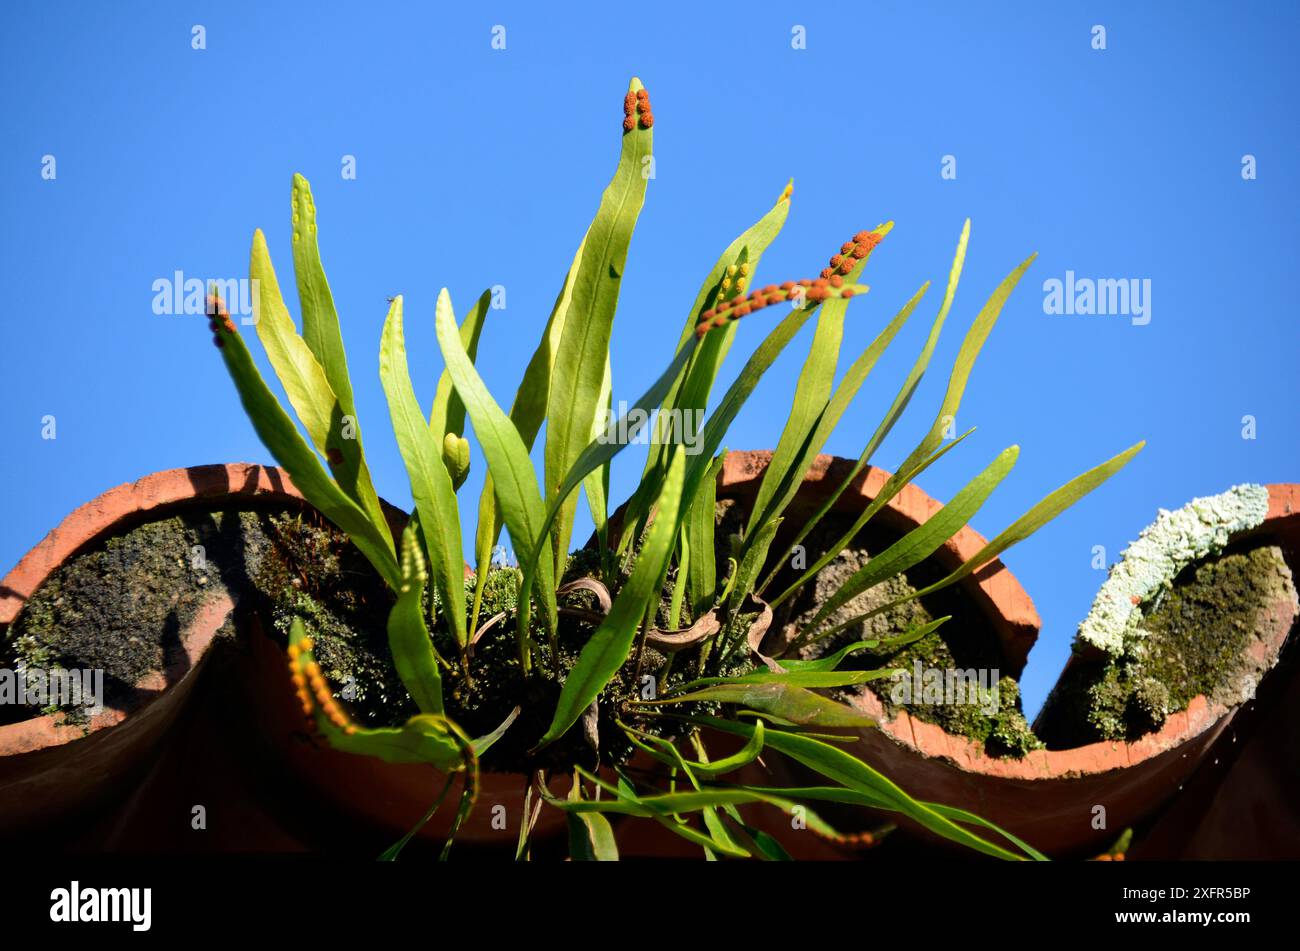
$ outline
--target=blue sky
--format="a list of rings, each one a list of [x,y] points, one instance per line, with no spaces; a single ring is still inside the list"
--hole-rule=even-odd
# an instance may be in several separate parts
[[[108,487],[163,468],[214,462],[267,461],[200,320],[153,314],[154,280],[245,276],[252,229],[263,227],[283,282],[290,278],[289,183],[296,170],[313,181],[324,259],[342,319],[368,452],[381,494],[404,506],[410,500],[377,375],[377,347],[388,295],[403,293],[417,390],[428,402],[441,364],[432,332],[434,298],[447,285],[461,314],[483,287],[505,285],[508,307],[491,315],[478,362],[489,387],[507,405],[616,158],[622,93],[637,74],[654,96],[656,173],[635,237],[613,338],[614,399],[634,400],[665,364],[694,294],[718,253],[795,178],[791,219],[762,266],[763,282],[807,275],[851,233],[891,218],[898,223],[867,269],[872,294],[851,307],[841,370],[924,280],[943,280],[964,217],[974,221],[966,271],[930,376],[876,462],[896,466],[929,424],[963,331],[998,281],[1032,250],[1040,253],[982,354],[957,422],[979,431],[920,481],[927,492],[946,500],[1003,446],[1020,443],[1020,463],[973,523],[990,536],[1053,487],[1142,437],[1149,446],[1122,475],[1004,558],[1036,601],[1045,625],[1024,680],[1027,709],[1037,710],[1104,575],[1090,566],[1096,544],[1112,559],[1163,508],[1239,483],[1299,480],[1294,275],[1297,246],[1297,7],[1272,3],[868,4],[813,14],[794,3],[603,5],[580,15],[538,5],[20,3],[0,12],[0,99],[5,120],[0,159],[0,263],[8,290],[0,336],[5,362],[0,563],[6,570],[68,512]],[[856,457],[909,366],[941,295],[934,291],[832,436],[828,451]],[[1044,314],[1044,280],[1077,277],[1150,280],[1150,319]],[[733,450],[774,445],[812,329],[807,328],[756,393],[726,440]],[[767,314],[742,330],[727,377],[771,324]],[[628,494],[641,461],[629,457],[615,473],[613,498]],[[484,468],[478,455],[466,492],[476,499]],[[194,25],[206,28],[206,50],[191,49]],[[506,49],[491,48],[493,26],[505,26]],[[1106,50],[1093,49],[1093,26],[1106,27]],[[956,158],[956,179],[941,177],[944,155]],[[57,439],[41,438],[46,415],[55,416]],[[356,180],[340,175],[346,155],[355,156]],[[1242,178],[1246,154],[1255,156],[1257,178]],[[791,48],[796,25],[806,29],[806,49]],[[1255,417],[1255,439],[1241,437],[1246,415]]]

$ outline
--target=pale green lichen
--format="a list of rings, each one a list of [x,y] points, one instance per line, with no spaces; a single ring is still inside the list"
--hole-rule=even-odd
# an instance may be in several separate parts
[[[1127,639],[1138,634],[1143,615],[1139,607],[1164,589],[1168,589],[1181,571],[1195,561],[1222,552],[1232,534],[1261,525],[1268,511],[1268,490],[1261,485],[1243,484],[1217,495],[1194,499],[1176,511],[1161,510],[1156,521],[1141,532],[1139,538],[1122,553],[1120,561],[1112,567],[1077,635],[1078,639],[1115,657],[1123,653]]]
[[[1202,695],[1218,705],[1233,706],[1253,698],[1257,685],[1277,656],[1267,640],[1269,620],[1281,606],[1297,604],[1291,572],[1280,547],[1261,543],[1253,547],[1239,547],[1203,560],[1180,573],[1172,587],[1141,608],[1143,616],[1135,636],[1128,637],[1123,654],[1083,660],[1071,666],[1048,698],[1037,723],[1038,733],[1052,749],[1066,749],[1105,739],[1130,741],[1159,729],[1173,712],[1186,710],[1193,699]]]

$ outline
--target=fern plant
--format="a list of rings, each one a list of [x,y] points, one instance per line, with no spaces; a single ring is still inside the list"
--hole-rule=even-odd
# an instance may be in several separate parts
[[[1001,858],[1042,858],[1033,848],[954,805],[920,802],[843,748],[844,730],[872,726],[860,713],[817,691],[867,682],[888,672],[841,669],[851,652],[883,645],[865,640],[814,660],[796,650],[861,620],[830,622],[844,603],[925,560],[969,520],[1015,464],[1017,446],[1002,451],[944,507],[846,580],[778,657],[762,652],[774,612],[820,572],[902,488],[966,437],[944,442],[945,421],[955,416],[977,355],[1032,255],[998,285],[967,331],[934,422],[877,496],[825,553],[788,585],[775,585],[791,551],[820,523],[898,421],[925,373],[955,297],[970,224],[963,227],[938,313],[905,381],[851,470],[779,551],[773,541],[803,478],[864,381],[928,292],[928,283],[909,299],[833,386],[848,306],[867,289],[859,278],[891,223],[853,234],[816,278],[755,287],[756,269],[789,214],[791,187],[723,252],[703,280],[667,367],[622,419],[611,419],[610,337],[630,242],[646,189],[642,160],[651,155],[654,119],[647,91],[633,78],[624,102],[619,163],[572,263],[508,412],[485,387],[474,362],[489,306],[485,293],[458,325],[447,289],[436,299],[435,330],[445,365],[427,412],[408,373],[402,297],[392,299],[380,340],[380,375],[415,505],[396,545],[367,468],[337,316],[318,252],[315,208],[307,180],[294,176],[292,245],[302,327],[288,313],[261,230],[254,235],[251,257],[258,335],[306,436],[268,388],[219,298],[208,299],[214,338],[258,435],[309,502],[352,540],[395,594],[386,630],[393,665],[420,712],[398,727],[355,723],[324,678],[301,619],[289,631],[290,672],[306,715],[334,748],[395,762],[428,763],[447,774],[464,777],[455,829],[473,806],[480,768],[524,772],[533,778],[525,808],[545,804],[568,813],[575,857],[616,857],[608,813],[640,817],[698,845],[707,856],[784,857],[774,838],[751,826],[739,807],[762,802],[805,813],[812,828],[835,833],[808,805],[826,801],[899,813],[942,837]],[[816,325],[790,413],[742,532],[716,539],[715,490],[726,431],[769,367],[808,321]],[[1141,443],[1077,477],[1040,501],[951,574],[907,598],[922,596],[965,579],[1110,477],[1140,449]],[[704,408],[743,318],[780,306],[784,310],[710,414],[691,453],[663,422]],[[639,486],[616,519],[607,509],[609,464],[654,419],[658,420]],[[478,502],[473,575],[466,578],[459,493],[468,472],[467,419],[487,462],[486,481]],[[786,756],[824,777],[824,786],[794,789],[747,785],[738,772],[764,754]],[[597,528],[595,549],[569,552],[580,488]],[[635,753],[664,765],[656,783],[626,769]],[[518,566],[495,566],[492,555],[504,528],[518,557]],[[902,646],[933,631],[941,620],[894,635],[885,646]],[[485,611],[494,583],[512,591],[506,610]],[[548,781],[558,773],[573,778],[567,799],[552,794]],[[545,423],[544,466],[536,473],[529,455]],[[708,745],[728,733],[732,754],[710,760]]]

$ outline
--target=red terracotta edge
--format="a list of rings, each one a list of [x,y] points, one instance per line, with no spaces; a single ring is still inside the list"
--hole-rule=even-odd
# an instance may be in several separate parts
[[[173,653],[165,668],[148,673],[135,684],[132,699],[120,708],[106,707],[83,724],[62,725],[58,717],[46,715],[0,726],[0,757],[13,756],[56,747],[82,739],[94,733],[117,726],[142,707],[192,676],[234,607],[234,603],[228,594],[220,593],[204,603],[181,635],[182,651]]]
[[[1023,668],[1042,624],[1030,596],[1000,560],[994,560],[962,584],[984,609],[1017,676]],[[761,477],[773,454],[769,451],[729,452],[719,478],[719,497],[751,497],[757,493]],[[876,515],[883,523],[902,531],[923,523],[943,505],[910,482]],[[841,496],[832,511],[860,511],[862,499],[873,500],[892,473],[868,465]],[[813,462],[800,494],[816,495],[824,483],[828,491],[840,483],[854,462],[821,453]],[[969,526],[962,527],[934,556],[945,568],[954,568],[977,554],[986,545],[986,539]]]
[[[1019,760],[988,757],[978,743],[902,713],[890,721],[872,692],[863,692],[859,704],[880,726],[861,730],[852,751],[917,798],[963,806],[1053,855],[1093,856],[1113,842],[1115,833],[1094,827],[1097,807],[1105,807],[1109,829],[1122,829],[1149,815],[1174,797],[1231,728],[1243,706],[1227,708],[1197,696],[1184,711],[1170,717],[1160,731],[1132,743],[1104,742],[1064,751],[1036,751]],[[1002,613],[1020,637],[1002,635],[1009,656],[1017,643],[1030,646],[1038,628],[1038,616],[1027,596],[1002,565],[995,563],[979,574],[987,617],[996,623]],[[1265,537],[1281,545],[1294,565],[1300,554],[1300,485],[1269,485],[1270,505],[1265,525],[1240,537]],[[737,453],[730,456],[720,481],[719,497],[751,502],[771,453]],[[911,485],[877,516],[897,531],[905,531],[926,520],[940,505]],[[808,512],[850,471],[852,461],[820,457],[801,494]],[[1290,600],[1261,611],[1260,624],[1270,645],[1258,645],[1276,658],[1300,608]],[[858,513],[883,484],[888,474],[868,469],[837,502],[837,512]],[[978,534],[966,528],[937,557],[953,564],[984,544]],[[796,772],[779,778],[798,786],[808,778]],[[799,499],[789,510],[798,518]],[[776,763],[778,773],[790,771]]]
[[[989,758],[974,742],[903,714],[862,737],[907,774],[910,764],[925,771],[943,762],[945,772],[929,776],[943,785],[961,776],[984,777],[998,784],[989,795],[1039,787],[1040,780],[1066,780],[1088,786],[1092,778],[1159,758],[1154,766],[1162,783],[1179,783],[1178,750],[1193,761],[1219,735],[1236,712],[1198,697],[1158,732],[1135,743],[1100,743],[1065,751],[1038,751],[1020,760]],[[67,558],[123,526],[185,505],[232,496],[298,502],[303,498],[282,470],[250,463],[167,470],[112,489],[74,511],[29,553],[0,584],[0,626],[11,622],[28,596]],[[1024,660],[1041,624],[1031,600],[1004,565],[995,561],[965,583],[979,597],[1011,657]],[[187,683],[233,606],[226,597],[219,597],[205,605],[183,636],[184,653],[136,685],[141,704],[146,703],[179,675]],[[1247,535],[1275,538],[1292,553],[1300,547],[1300,484],[1269,485],[1270,505],[1267,523]],[[27,752],[64,744],[85,735],[83,728],[60,728],[47,716],[0,728],[0,755]],[[720,477],[719,496],[740,499],[757,491],[758,480],[772,453],[731,453]],[[878,514],[882,522],[905,530],[928,519],[942,505],[910,484]],[[873,498],[890,474],[868,467],[836,504],[836,511],[860,510],[863,500]],[[939,560],[954,566],[980,550],[985,539],[965,527],[939,552]],[[819,455],[804,486],[815,496],[818,484],[836,485],[852,462]],[[92,733],[123,722],[128,713],[105,710],[90,725]],[[1279,647],[1294,615],[1279,610],[1273,635]]]
[[[1134,766],[1191,741],[1221,721],[1232,710],[1201,695],[1193,699],[1186,710],[1171,715],[1160,730],[1134,742],[1104,741],[1069,750],[1038,750],[1019,759],[991,757],[972,739],[947,733],[941,726],[914,718],[903,710],[891,720],[874,694],[865,690],[859,699],[862,710],[877,721],[879,731],[924,756],[945,759],[963,771],[1012,780],[1039,780],[1094,775]],[[1011,643],[1031,646],[1041,622],[1029,596],[999,560],[975,575],[995,622],[1000,615],[1012,630],[1019,632]],[[1269,511],[1264,525],[1239,537],[1275,537],[1289,547],[1300,543],[1300,484],[1271,484]],[[720,475],[719,497],[741,497],[756,489],[771,452],[730,452]],[[880,511],[893,513],[895,527],[905,530],[923,522],[943,506],[911,483]],[[874,498],[890,474],[870,466],[841,497],[835,510],[860,509],[862,501]],[[978,552],[986,542],[977,532],[965,526],[943,548],[947,560],[957,564]],[[1276,656],[1295,619],[1280,608],[1271,614],[1269,647]],[[809,488],[825,481],[833,465],[845,473],[851,462],[819,455],[804,485]],[[828,483],[836,486],[842,474]]]
[[[145,516],[159,516],[170,509],[205,500],[235,497],[301,502],[301,495],[283,471],[273,467],[240,463],[172,469],[151,474],[136,481],[115,487],[73,511],[17,564],[0,584],[0,626],[11,623],[27,599],[61,565],[82,550]],[[62,745],[120,724],[133,713],[193,673],[235,605],[227,594],[220,594],[203,604],[181,637],[182,650],[169,658],[166,668],[148,673],[135,686],[133,698],[122,709],[106,708],[85,724],[62,727],[55,717],[46,715],[0,727],[0,756],[16,755]]]
[[[245,463],[172,469],[150,474],[135,482],[119,485],[76,509],[38,543],[0,583],[0,626],[11,623],[26,600],[61,564],[87,546],[115,531],[129,520],[184,504],[233,495],[238,496],[301,501],[302,497],[284,472],[278,468]]]
[[[1010,779],[1036,780],[1087,776],[1132,767],[1189,743],[1215,726],[1236,709],[1214,702],[1202,694],[1192,699],[1186,709],[1170,715],[1160,730],[1132,742],[1103,741],[1072,749],[1032,751],[1021,759],[988,757],[980,745],[965,737],[951,735],[937,725],[914,718],[904,711],[891,721],[884,719],[884,708],[874,694],[865,691],[860,698],[861,709],[878,720],[882,731],[930,756],[942,756],[964,770]],[[1267,485],[1270,495],[1269,513],[1263,525],[1234,539],[1265,536],[1294,545],[1294,535],[1300,528],[1300,484]],[[1259,623],[1269,631],[1264,650],[1276,660],[1296,618],[1294,605],[1277,604],[1262,611]]]
[[[85,725],[60,726],[52,716],[43,716],[0,727],[0,767],[8,767],[0,770],[0,789],[33,802],[30,812],[39,816],[46,796],[60,799],[60,806],[68,809],[66,771],[51,784],[48,758],[28,768],[18,764],[50,756],[77,756],[85,784],[93,784],[124,763],[123,748],[147,751],[150,738],[182,705],[206,653],[235,605],[229,596],[221,593],[203,605],[182,636],[183,651],[177,651],[164,670],[150,673],[137,684],[134,697],[120,709],[106,709]],[[198,504],[221,504],[230,500],[301,504],[305,501],[285,471],[272,466],[240,463],[165,470],[113,488],[75,510],[30,551],[0,584],[0,627],[12,622],[27,599],[61,565],[84,549],[129,527]],[[354,795],[342,803],[352,811],[405,832],[426,809],[431,769],[422,766],[394,766],[347,754],[329,753],[320,758],[327,774],[318,781],[324,793],[349,784],[339,780],[339,768],[360,781]],[[492,775],[483,778],[480,799],[489,804],[510,804],[515,815],[523,803],[520,783]],[[464,839],[499,841],[502,834],[491,826],[490,810],[476,813],[462,830]],[[256,665],[250,677],[283,670],[283,650],[257,638],[256,656],[278,658],[274,663]],[[116,745],[83,755],[83,747],[56,752],[56,748],[93,735]],[[400,533],[407,514],[380,500],[395,536]],[[447,831],[435,820],[423,830],[426,837],[445,837]],[[290,760],[305,755],[301,744],[291,742],[282,753]],[[276,722],[299,722],[296,711]],[[130,735],[118,731],[103,733],[121,724]],[[148,720],[148,728],[132,729],[135,724]],[[283,697],[292,698],[285,679]],[[0,816],[1,829],[12,816]]]

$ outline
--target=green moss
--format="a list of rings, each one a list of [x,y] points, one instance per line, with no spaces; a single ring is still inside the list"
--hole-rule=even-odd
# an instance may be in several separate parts
[[[603,572],[599,552],[591,548],[578,549],[569,555],[566,566],[561,578],[561,584],[586,577],[602,578]]]
[[[1171,713],[1182,711],[1195,696],[1205,695],[1228,706],[1242,701],[1252,693],[1261,671],[1249,648],[1256,637],[1256,621],[1260,610],[1278,595],[1294,591],[1289,570],[1279,548],[1263,545],[1204,560],[1187,568],[1161,596],[1140,607],[1144,615],[1120,656],[1097,662],[1076,663],[1049,698],[1040,721],[1040,732],[1054,748],[1065,748],[1105,739],[1133,739],[1158,729]]]
[[[317,516],[259,510],[186,513],[138,525],[69,559],[33,594],[6,633],[0,652],[6,666],[101,668],[105,671],[105,701],[110,707],[122,701],[142,676],[161,667],[200,606],[216,592],[229,592],[244,606],[262,605],[270,617],[273,633],[286,640],[290,620],[299,614],[317,637],[317,658],[342,698],[369,724],[400,724],[415,710],[388,657],[386,619],[393,596],[348,539]],[[0,716],[21,720],[37,711],[9,706],[0,709]]]
[[[1135,737],[1159,728],[1171,711],[1168,688],[1161,682],[1145,674],[1140,664],[1124,663],[1112,663],[1104,666],[1098,679],[1088,689],[1087,719],[1095,730],[1095,738],[1122,738]]]
[[[892,714],[903,708],[913,716],[980,743],[989,755],[1019,756],[1042,745],[1031,731],[1021,711],[1018,682],[1005,673],[1009,667],[1001,645],[979,608],[960,588],[952,587],[927,597],[910,599],[804,649],[803,657],[823,656],[854,642],[891,638],[945,615],[953,619],[918,641],[897,650],[860,651],[848,656],[843,669],[901,668],[911,681],[918,663],[922,671],[973,671],[987,685],[989,677],[997,676],[997,706],[972,698],[943,697],[939,702],[925,702],[924,691],[918,698],[913,691],[896,695],[894,680],[884,679],[840,692],[841,699],[851,699],[854,691],[871,690]],[[786,622],[788,632],[803,630],[820,606],[854,573],[897,539],[894,535],[869,527],[829,564],[794,598]],[[827,624],[835,625],[910,595],[943,576],[940,567],[925,562],[860,594],[830,617]],[[809,562],[832,541],[830,533],[843,526],[833,526],[809,539]]]
[[[1019,757],[1042,746],[1023,715],[1018,682],[1011,676],[999,676],[995,690],[980,696],[970,696],[969,690],[964,699],[947,698],[936,702],[918,702],[914,697],[907,702],[895,703],[893,694],[894,681],[884,680],[868,685],[892,713],[901,708],[922,720],[940,725],[949,733],[967,737],[982,745],[988,755]],[[1001,670],[996,666],[972,664],[957,658],[948,642],[941,635],[942,628],[896,654],[860,652],[856,663],[864,668],[883,667],[902,669],[910,679],[918,661],[923,671],[974,671],[976,677],[991,676],[987,672]]]
[[[504,612],[512,616],[517,609],[519,586],[522,581],[522,574],[517,568],[489,569],[484,589],[480,615],[480,624],[497,613]],[[473,585],[472,580],[467,586],[472,593]]]
[[[395,598],[348,538],[313,514],[275,514],[268,518],[268,533],[272,544],[269,556],[263,559],[252,583],[268,609],[274,631],[285,644],[293,617],[301,617],[315,643],[315,656],[340,701],[344,702],[358,720],[372,726],[399,725],[418,711],[392,665],[388,652],[386,621]]]
[[[1224,700],[1245,663],[1243,654],[1254,637],[1258,612],[1276,595],[1283,578],[1290,584],[1290,574],[1280,550],[1270,546],[1225,556],[1191,569],[1191,578],[1174,587],[1140,626],[1146,633],[1141,659],[1146,675],[1168,687],[1168,708],[1181,711],[1198,693]]]
[[[1001,755],[1021,757],[1034,750],[1042,749],[1044,745],[1031,728],[1023,713],[1019,692],[1019,685],[1013,678],[1003,677],[999,684],[1001,706],[998,715],[994,718],[988,736],[984,739],[986,750],[992,755]]]
[[[28,600],[0,643],[0,657],[6,666],[85,668],[104,670],[105,705],[117,707],[131,696],[134,685],[149,672],[160,669],[180,651],[180,637],[200,607],[216,593],[246,587],[245,550],[263,536],[260,516],[252,512],[222,513],[189,512],[140,525],[76,554],[56,570]],[[0,716],[10,720],[27,718],[37,712],[27,707],[0,708]],[[75,720],[82,711],[67,710]]]

